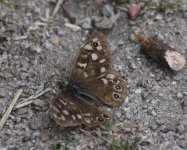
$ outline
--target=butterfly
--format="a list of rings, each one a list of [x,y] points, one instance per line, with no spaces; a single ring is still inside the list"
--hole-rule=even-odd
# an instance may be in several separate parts
[[[107,40],[104,34],[98,31],[96,31],[86,38],[86,39],[81,46],[72,64],[69,74],[68,79],[65,86],[57,96],[53,100],[50,106],[50,113],[58,125],[64,127],[84,125],[88,127],[94,127],[102,125],[100,124],[105,124],[113,117],[113,113],[108,109],[120,106],[124,101],[127,94],[126,86],[124,81],[119,72],[113,69],[112,59]]]

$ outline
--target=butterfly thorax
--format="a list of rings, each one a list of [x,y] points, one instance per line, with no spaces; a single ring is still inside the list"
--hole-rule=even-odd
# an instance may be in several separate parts
[[[76,84],[71,81],[69,81],[66,86],[66,90],[70,92],[69,93],[73,94],[71,95],[76,95],[80,89],[80,87]]]
[[[85,88],[84,88],[80,86],[74,82],[73,81],[69,81],[66,86],[66,90],[68,91],[70,95],[76,98],[76,100],[84,102],[89,104],[90,105],[97,106],[101,106],[102,104],[95,99],[97,98],[89,94],[88,93]]]

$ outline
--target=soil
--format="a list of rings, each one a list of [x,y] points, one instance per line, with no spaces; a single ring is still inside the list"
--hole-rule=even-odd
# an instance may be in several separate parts
[[[186,66],[181,70],[176,72],[164,67],[145,55],[140,50],[140,45],[134,41],[134,32],[139,31],[145,35],[157,37],[186,57],[187,51],[187,1],[181,0],[181,7],[175,10],[167,8],[162,12],[150,6],[142,7],[136,19],[131,20],[128,14],[129,3],[117,4],[113,1],[108,0],[72,0],[66,1],[63,5],[51,19],[56,4],[56,0],[48,0],[44,1],[40,0],[24,1],[20,0],[12,1],[0,1],[0,119],[3,116],[18,89],[23,89],[23,91],[17,103],[18,103],[37,93],[49,88],[50,90],[38,97],[30,104],[20,108],[14,108],[2,129],[0,131],[0,150],[37,150],[68,149],[72,150],[95,149],[125,149],[126,146],[130,149],[149,150],[187,150],[187,70]],[[55,121],[48,115],[48,109],[51,101],[59,91],[58,83],[67,72],[79,47],[88,34],[96,29],[100,29],[107,37],[112,51],[113,63],[117,65],[126,83],[128,91],[128,95],[123,105],[118,108],[114,109],[114,120],[107,127],[103,126],[89,130],[84,130],[79,127],[62,129],[56,126]]]

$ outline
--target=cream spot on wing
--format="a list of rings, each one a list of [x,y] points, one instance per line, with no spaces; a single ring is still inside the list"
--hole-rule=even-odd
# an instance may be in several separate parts
[[[91,53],[92,60],[97,60],[98,59],[98,55],[94,53],[92,55]]]
[[[58,100],[65,106],[68,104],[61,99]]]
[[[100,79],[102,80],[104,84],[108,84],[108,80],[104,78]]]
[[[102,50],[102,46],[97,46],[97,50]]]
[[[83,115],[88,117],[92,115],[89,113],[83,113],[85,114]]]
[[[82,119],[82,116],[78,114],[77,115],[78,119]]]
[[[106,70],[106,68],[105,67],[101,67],[100,69],[101,73],[105,72]]]
[[[93,38],[92,41],[95,42],[99,40],[97,38]]]
[[[99,63],[101,63],[105,62],[105,59],[101,59],[100,61],[99,59]]]
[[[114,79],[115,77],[116,76],[112,74],[108,74],[107,77],[109,79]]]
[[[84,73],[84,77],[87,78],[88,76],[88,75],[85,71]]]
[[[91,120],[87,118],[85,118],[85,122],[89,124],[91,124]]]
[[[66,110],[61,111],[66,115],[69,115],[69,112]]]
[[[68,103],[71,105],[74,105],[74,103],[69,101]]]
[[[52,109],[56,111],[54,112],[56,112],[60,113],[59,109],[54,106],[52,106]]]
[[[57,102],[56,105],[60,108],[63,106],[61,104]]]
[[[78,63],[78,66],[85,68],[87,65],[87,63]]]
[[[76,120],[75,116],[73,115],[72,114],[72,119],[75,120]]]
[[[56,113],[53,114],[54,118],[58,118]]]
[[[62,116],[61,114],[61,118],[64,122],[65,118],[63,115]]]
[[[84,48],[87,50],[93,50],[91,45],[90,44],[86,44]]]

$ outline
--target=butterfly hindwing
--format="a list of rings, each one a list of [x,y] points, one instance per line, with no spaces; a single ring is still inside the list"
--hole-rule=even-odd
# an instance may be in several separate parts
[[[120,73],[111,69],[109,69],[103,76],[85,83],[85,86],[88,88],[87,93],[88,93],[93,96],[91,97],[96,97],[96,100],[103,103],[104,104],[114,107],[117,107],[123,104],[124,101],[127,93],[125,83],[120,74]],[[94,82],[94,86],[93,84]]]
[[[57,124],[61,126],[61,127],[76,126],[84,124],[85,125],[89,127],[93,127],[105,123],[112,117],[112,113],[109,111],[90,105],[89,104],[79,100],[78,98],[72,96],[71,94],[64,90],[62,90],[53,101],[50,107],[50,112],[54,118]]]

